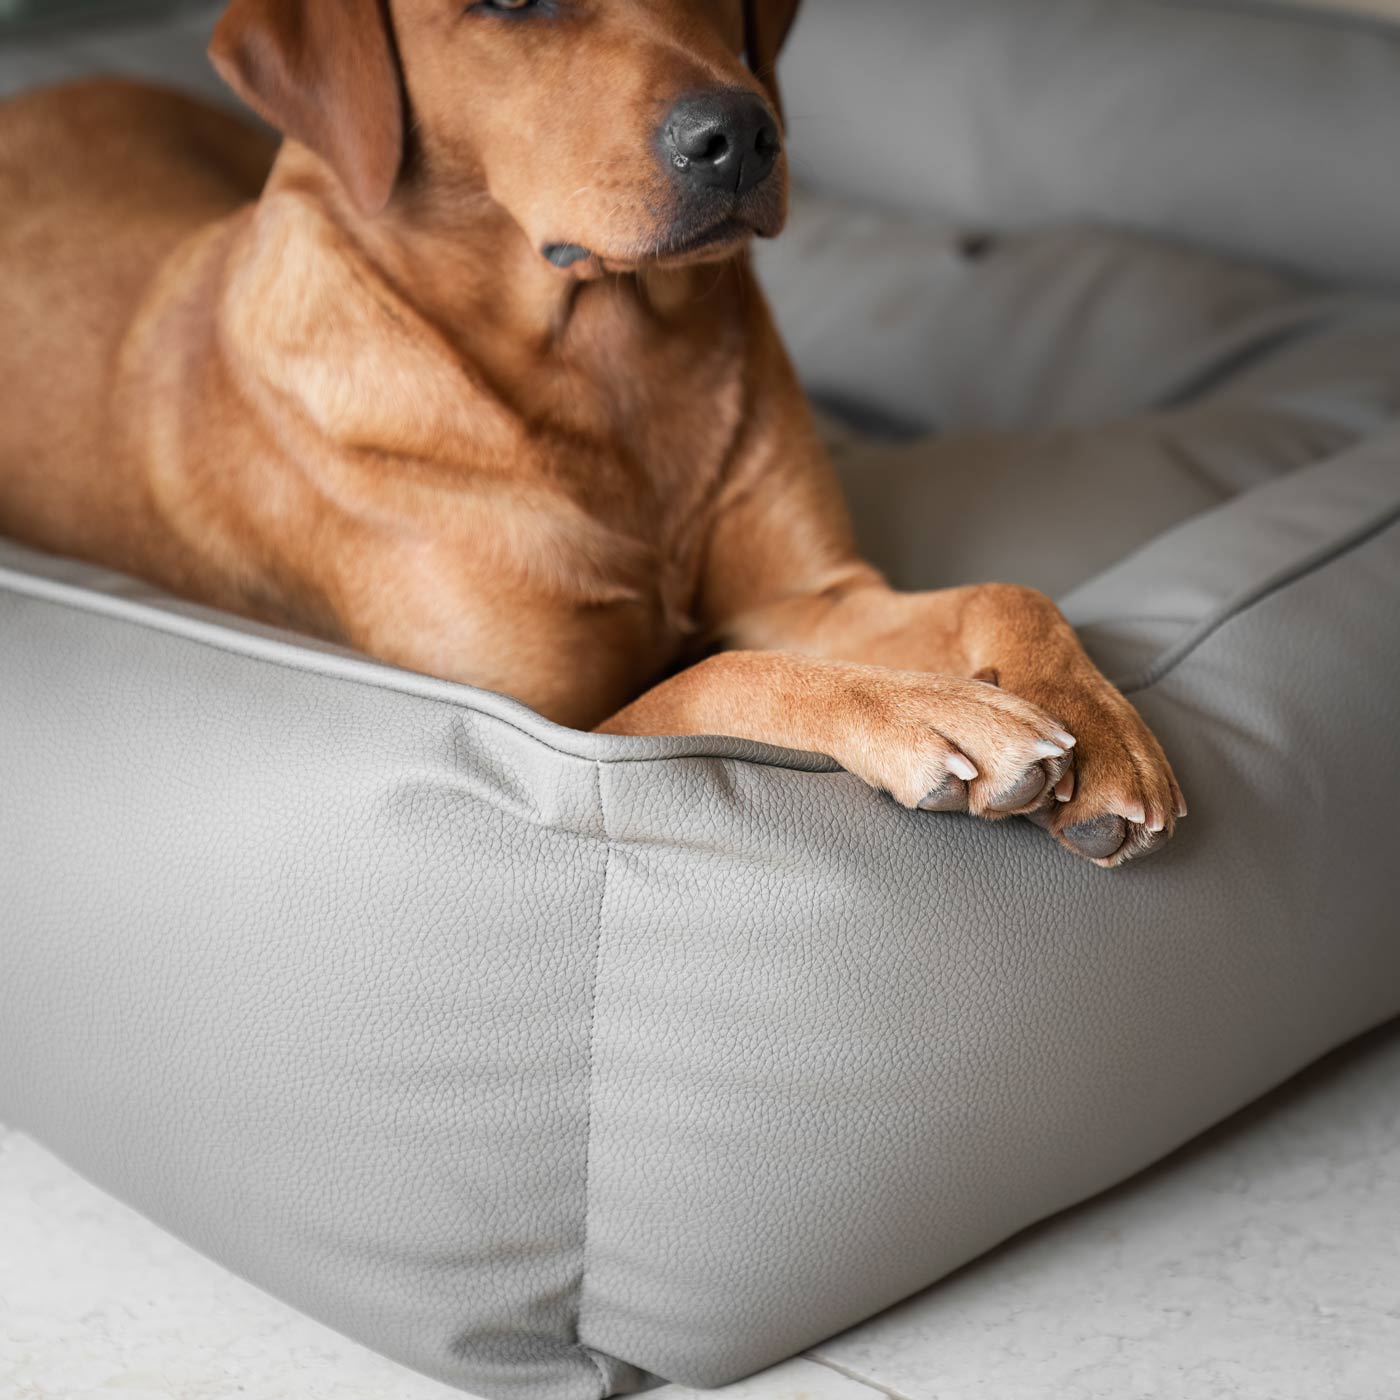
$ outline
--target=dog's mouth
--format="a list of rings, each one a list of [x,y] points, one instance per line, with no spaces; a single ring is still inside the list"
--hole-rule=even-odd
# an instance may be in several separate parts
[[[708,259],[730,252],[760,232],[752,225],[738,218],[727,218],[695,232],[672,237],[647,250],[620,258],[596,252],[575,243],[548,243],[540,250],[546,260],[561,270],[588,271],[590,266],[609,271],[631,270],[644,266],[677,266]]]
[[[757,229],[745,220],[729,217],[698,231],[672,238],[662,243],[646,260],[663,265],[687,261],[745,242],[758,233]]]
[[[733,255],[752,237],[775,237],[785,221],[785,199],[768,195],[762,199],[745,201],[739,210],[731,200],[727,210],[709,210],[713,216],[707,223],[696,219],[670,228],[658,241],[618,254],[569,242],[549,242],[540,247],[541,255],[555,267],[584,278],[606,273],[626,273],[649,267],[677,267],[721,260]]]

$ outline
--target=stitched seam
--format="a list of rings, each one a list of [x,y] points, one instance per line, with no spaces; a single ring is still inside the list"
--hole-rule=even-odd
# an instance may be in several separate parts
[[[477,720],[494,722],[526,737],[552,753],[584,763],[615,765],[662,762],[674,759],[711,758],[823,775],[838,771],[840,766],[823,756],[776,749],[774,758],[761,758],[702,747],[706,739],[752,747],[772,747],[720,736],[687,736],[697,745],[678,752],[596,757],[567,748],[541,735],[534,727],[482,705],[476,697],[492,692],[473,692],[471,687],[412,672],[399,672],[371,659],[310,650],[307,656],[322,656],[375,674],[349,675],[241,645],[237,639],[249,634],[230,632],[227,637],[202,635],[168,623],[185,620],[178,614],[165,614],[156,606],[114,599],[119,608],[93,607],[83,599],[66,596],[68,590],[84,593],[79,585],[56,584],[63,594],[29,588],[6,577],[7,570],[0,565],[0,592],[85,615],[103,618],[259,664],[340,684],[379,690],[454,709]],[[272,647],[297,650],[297,641],[254,637]],[[215,630],[223,624],[198,620],[195,625]],[[775,755],[791,755],[790,763]],[[583,739],[594,737],[578,730]]]
[[[838,765],[822,756],[793,754],[794,762],[693,749],[678,753],[589,758],[553,743],[524,724],[471,703],[470,695],[452,699],[393,683],[391,676],[371,678],[336,674],[333,670],[301,665],[281,656],[260,654],[229,639],[197,635],[166,623],[179,620],[177,616],[134,616],[117,609],[93,607],[67,593],[84,591],[78,586],[60,584],[58,597],[44,589],[30,589],[12,581],[26,578],[0,567],[0,590],[91,616],[102,616],[248,660],[341,683],[387,690],[410,698],[444,705],[508,727],[557,755],[595,764],[599,771],[599,807],[606,828],[601,795],[601,765],[666,762],[678,759],[708,758],[800,772],[825,773],[838,771]],[[1115,682],[1125,694],[1137,694],[1160,683],[1221,629],[1290,584],[1321,570],[1400,523],[1400,504],[1270,578],[1189,631],[1182,640],[1159,655],[1137,676]],[[341,657],[348,662],[374,668],[375,662]],[[270,644],[294,649],[295,642],[275,641]],[[128,604],[158,614],[151,605]],[[434,678],[422,678],[431,686]],[[203,623],[213,629],[218,623]]]
[[[603,832],[604,855],[591,969],[585,1066],[585,1142],[581,1258],[575,1331],[575,1341],[598,1372],[600,1379],[600,1400],[608,1393],[608,1378],[599,1360],[582,1340],[586,1291],[589,1272],[589,1228],[591,1209],[594,1103],[594,1069],[596,1018],[599,990],[598,986],[612,849],[603,788],[603,765],[599,761],[595,766],[597,805]]]
[[[1224,610],[1189,631],[1183,639],[1158,656],[1137,677],[1119,685],[1126,695],[1149,689],[1165,679],[1213,636],[1231,622],[1299,580],[1322,572],[1329,566],[1379,537],[1400,522],[1400,504],[1378,520],[1355,529],[1340,539],[1306,557],[1243,594]]]

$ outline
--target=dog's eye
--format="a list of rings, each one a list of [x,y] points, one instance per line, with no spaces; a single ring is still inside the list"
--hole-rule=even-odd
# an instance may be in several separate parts
[[[479,0],[477,7],[482,9],[505,12],[520,12],[538,7],[539,0]]]

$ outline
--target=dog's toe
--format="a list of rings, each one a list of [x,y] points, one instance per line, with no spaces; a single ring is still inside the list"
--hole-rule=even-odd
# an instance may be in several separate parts
[[[1037,764],[1026,771],[1011,788],[999,794],[988,803],[988,814],[1009,814],[1021,813],[1034,808],[1052,787],[1051,776],[1042,764]]]
[[[1132,704],[1106,681],[1099,678],[1076,690],[1046,696],[1077,736],[1073,769],[1065,769],[1044,809],[1029,815],[1071,853],[1108,870],[1161,850],[1171,838],[1187,806],[1160,744]]]
[[[1090,860],[1107,860],[1117,855],[1122,849],[1128,836],[1128,824],[1120,816],[1111,813],[1065,828],[1061,834],[1065,842],[1081,855]]]
[[[941,785],[926,796],[919,804],[921,810],[929,812],[947,812],[966,813],[969,807],[969,795],[967,782],[949,773]]]

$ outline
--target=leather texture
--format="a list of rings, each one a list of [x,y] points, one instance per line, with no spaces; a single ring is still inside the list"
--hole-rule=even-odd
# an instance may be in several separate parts
[[[865,542],[898,579],[914,586],[1002,574],[1055,589],[1103,663],[1127,685],[1176,761],[1193,813],[1167,852],[1115,875],[1075,863],[1029,826],[903,812],[825,760],[722,739],[613,740],[557,729],[519,705],[162,597],[142,584],[0,544],[0,1113],[179,1235],[286,1300],[423,1371],[498,1400],[592,1400],[664,1380],[719,1385],[813,1344],[930,1283],[1028,1224],[1123,1179],[1349,1037],[1400,1013],[1400,882],[1392,817],[1400,663],[1400,321],[1386,298],[1263,268],[1278,249],[1261,241],[1255,266],[1103,230],[1009,237],[989,253],[925,212],[892,220],[812,195],[764,268],[807,381],[886,440],[831,427]],[[925,65],[936,47],[999,12],[1009,56],[1023,5],[911,2],[888,11]],[[793,52],[799,75],[820,41],[846,46],[845,6],[814,0]],[[1240,156],[1228,141],[1182,165],[1184,219],[1205,206],[1203,169]],[[844,383],[815,297],[831,288],[851,337]],[[1366,206],[1333,220],[1340,249],[1364,235]],[[1082,0],[1040,5],[1084,39]],[[1400,246],[1375,225],[1374,263]],[[1084,99],[1071,67],[1058,101]]]

